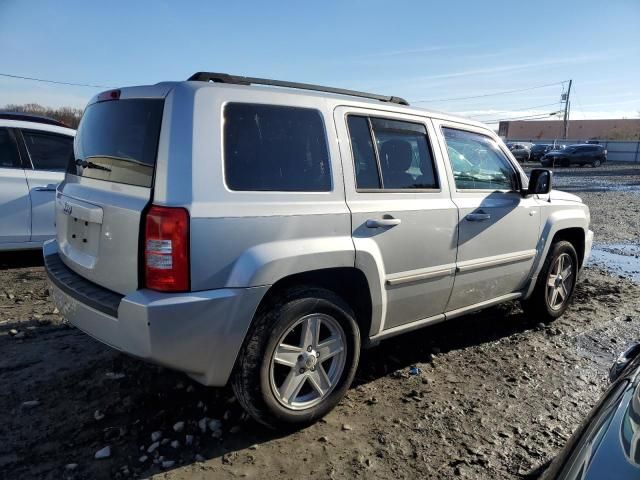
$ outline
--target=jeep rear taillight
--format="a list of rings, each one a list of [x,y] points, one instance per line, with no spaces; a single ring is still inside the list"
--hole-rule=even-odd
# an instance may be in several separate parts
[[[145,286],[150,289],[170,292],[188,291],[190,286],[189,257],[189,214],[186,209],[177,207],[170,207],[152,206],[146,215],[144,244],[145,278]]]

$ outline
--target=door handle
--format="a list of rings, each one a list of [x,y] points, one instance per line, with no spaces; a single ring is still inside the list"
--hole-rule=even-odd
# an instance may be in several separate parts
[[[377,228],[392,227],[400,224],[402,219],[392,218],[374,219],[368,219],[366,222],[366,226],[369,228]]]
[[[33,188],[34,191],[43,192],[54,192],[56,191],[56,187],[46,186],[41,186]]]
[[[465,216],[466,220],[475,222],[480,221],[485,221],[490,219],[491,218],[490,214],[486,213],[471,213]]]

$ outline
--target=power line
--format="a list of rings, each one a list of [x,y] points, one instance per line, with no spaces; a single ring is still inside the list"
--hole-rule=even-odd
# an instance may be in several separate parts
[[[568,81],[566,80],[564,81],[549,84],[541,85],[520,89],[518,89],[478,95],[462,97],[446,98],[436,99],[418,100],[414,100],[409,103],[417,103],[440,102],[449,101],[462,100],[487,97],[520,92],[543,88],[558,85],[562,85]]]
[[[63,85],[78,86],[96,88],[111,88],[110,86],[99,85],[76,83],[59,81],[43,79],[38,78],[21,76],[12,74],[0,73],[0,76],[5,77],[26,80]]]
[[[552,103],[527,107],[519,109],[509,110],[499,110],[483,114],[469,116],[469,118],[477,118],[482,116],[493,115],[499,113],[504,113],[524,111],[539,108],[550,106],[559,105],[560,102],[554,102]]]
[[[510,118],[495,119],[489,120],[480,120],[484,123],[497,123],[503,121],[514,121],[519,120],[536,119],[540,119],[556,115],[563,112],[561,110],[556,112],[552,112],[544,114],[540,114],[527,116]]]
[[[574,98],[575,98],[581,113],[582,113],[583,119],[585,119],[585,115],[584,110],[582,107],[582,105],[578,97],[577,98],[577,93],[575,90],[575,85],[573,86],[574,94]]]

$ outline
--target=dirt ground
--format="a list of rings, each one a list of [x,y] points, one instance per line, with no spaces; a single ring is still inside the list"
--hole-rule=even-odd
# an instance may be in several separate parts
[[[90,479],[151,477],[172,479],[227,478],[450,478],[534,478],[561,447],[607,386],[606,373],[616,354],[640,336],[640,285],[593,264],[584,269],[572,307],[557,321],[546,326],[524,317],[517,304],[508,304],[389,340],[363,354],[355,383],[337,409],[313,427],[283,437],[247,419],[228,389],[206,389],[177,373],[136,361],[110,349],[64,323],[51,302],[39,254],[5,254],[0,257],[0,478]],[[593,227],[598,243],[640,243],[640,167],[626,166],[557,170],[555,185],[580,195],[591,206]],[[109,459],[93,459],[97,451],[109,446]],[[418,366],[419,374],[410,375],[411,366]]]

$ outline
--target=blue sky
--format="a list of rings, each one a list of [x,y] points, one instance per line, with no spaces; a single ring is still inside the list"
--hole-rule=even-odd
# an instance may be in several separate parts
[[[323,84],[401,96],[418,106],[462,114],[486,121],[549,113],[558,110],[563,80],[573,79],[571,118],[640,117],[640,0],[578,1],[397,1],[355,0],[311,2],[118,1],[98,2],[64,0],[0,0],[0,73],[113,87],[185,79],[195,71],[205,70]],[[49,106],[80,106],[101,89],[55,85],[0,77],[0,104],[37,102]],[[525,91],[460,100],[443,100],[549,85]]]

